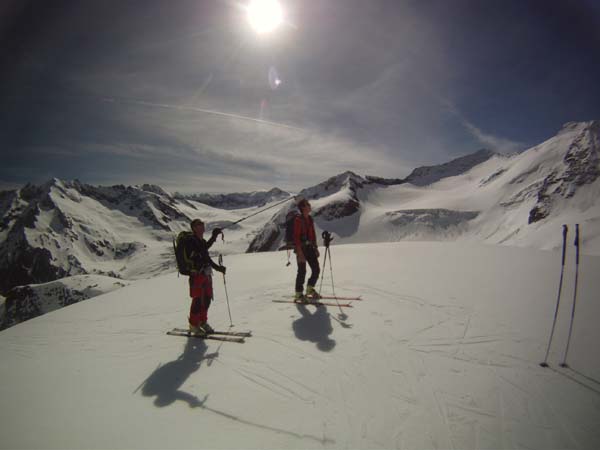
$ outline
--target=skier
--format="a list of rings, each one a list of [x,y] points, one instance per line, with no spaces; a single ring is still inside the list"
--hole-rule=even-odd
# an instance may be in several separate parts
[[[311,209],[310,203],[305,199],[301,199],[297,204],[300,214],[294,219],[293,234],[293,244],[298,266],[295,287],[295,301],[304,302],[311,300],[317,300],[319,296],[315,289],[315,286],[319,276],[320,270],[318,259],[320,255],[317,245],[313,219],[310,215]],[[306,265],[307,261],[311,269],[311,275],[307,283],[306,296],[303,293],[303,287],[306,275]]]
[[[189,318],[189,326],[190,332],[197,334],[208,334],[214,331],[207,321],[209,308],[213,297],[212,280],[212,269],[225,274],[226,267],[216,264],[210,257],[208,250],[211,247],[222,230],[216,227],[212,232],[212,236],[208,241],[204,240],[205,224],[199,219],[194,219],[191,223],[191,228],[193,232],[193,236],[186,243],[184,250],[184,257],[189,263],[191,269],[189,278],[190,296],[192,299]]]

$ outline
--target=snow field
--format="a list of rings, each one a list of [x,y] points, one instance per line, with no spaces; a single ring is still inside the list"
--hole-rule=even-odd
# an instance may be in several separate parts
[[[189,305],[186,278],[172,274],[135,282],[121,289],[17,325],[0,333],[0,432],[0,448],[554,448],[594,449],[600,447],[600,386],[590,378],[600,379],[600,362],[595,349],[600,333],[595,325],[599,310],[596,298],[600,257],[585,256],[581,259],[578,310],[568,361],[575,371],[558,368],[566,340],[573,288],[573,266],[567,265],[559,319],[547,369],[541,369],[555,306],[560,266],[559,252],[453,243],[409,243],[340,245],[331,248],[335,284],[337,295],[362,295],[365,300],[353,302],[354,308],[327,308],[271,302],[292,294],[295,265],[286,268],[284,252],[226,256],[227,285],[235,330],[253,330],[245,345],[165,336],[167,329],[184,326]],[[214,274],[215,300],[208,317],[214,328],[226,329],[230,326],[221,274]],[[331,293],[329,265],[323,268],[323,293]]]

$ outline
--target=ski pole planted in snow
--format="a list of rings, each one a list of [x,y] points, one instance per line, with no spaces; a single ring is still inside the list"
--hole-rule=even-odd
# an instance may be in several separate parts
[[[574,320],[576,306],[578,285],[579,263],[579,249],[580,245],[579,232],[579,224],[576,224],[576,234],[574,244],[576,248],[576,266],[575,279],[574,292],[570,323],[568,335],[567,343],[564,356],[562,361],[560,364],[561,367],[568,367],[567,360],[567,356],[569,349],[571,339]]]
[[[336,297],[335,292],[332,267],[331,259],[330,244],[333,239],[332,235],[327,231],[323,231],[322,236],[325,248],[324,257],[323,269],[324,271],[326,266],[327,260],[327,256],[329,253],[329,260],[331,280],[332,286],[333,296]],[[319,293],[323,292],[322,291],[322,286],[324,277],[321,275],[321,281],[319,289]]]
[[[563,281],[565,263],[566,253],[566,242],[568,231],[568,227],[565,223],[563,226],[563,235],[562,256],[562,260],[558,293],[555,312],[546,354],[544,360],[540,365],[543,367],[548,367],[547,361],[552,341],[558,314]]]
[[[230,321],[230,326],[233,326],[230,308],[226,283],[226,280],[224,272],[223,274],[224,288],[226,296],[226,299]],[[220,266],[224,265],[223,264],[223,258],[222,254],[219,254],[218,261]]]

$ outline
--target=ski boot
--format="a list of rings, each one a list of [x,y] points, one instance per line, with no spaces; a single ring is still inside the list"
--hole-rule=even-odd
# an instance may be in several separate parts
[[[310,301],[317,301],[321,299],[321,297],[319,293],[315,290],[314,286],[307,286],[306,298]]]
[[[214,333],[214,329],[208,324],[208,322],[202,322],[199,324],[199,328],[200,328],[203,330],[204,334],[209,334]]]
[[[298,291],[300,292],[295,292],[294,298],[294,302],[299,303],[305,303],[307,302],[307,298],[304,295],[302,291]]]
[[[203,336],[207,334],[204,329],[199,326],[200,325],[195,325],[189,324],[189,332],[194,335],[199,336]]]

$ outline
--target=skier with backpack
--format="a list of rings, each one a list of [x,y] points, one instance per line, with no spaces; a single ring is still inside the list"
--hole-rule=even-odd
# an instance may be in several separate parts
[[[316,236],[313,219],[310,215],[311,209],[310,203],[305,199],[301,199],[297,204],[300,214],[296,213],[294,217],[288,222],[288,226],[292,235],[292,243],[297,262],[297,271],[294,300],[298,302],[306,302],[312,300],[318,300],[320,297],[315,288],[320,272],[319,262],[318,259],[320,255],[316,240]],[[303,292],[303,287],[306,275],[306,264],[308,263],[311,269],[311,275],[307,283],[306,296]]]
[[[213,229],[211,238],[207,241],[204,239],[205,225],[201,219],[194,219],[190,224],[192,232],[182,232],[176,237],[175,250],[178,268],[180,273],[189,276],[190,296],[192,300],[189,317],[189,329],[191,333],[202,335],[209,334],[214,331],[208,323],[208,311],[213,297],[212,278],[212,269],[225,274],[226,267],[216,264],[210,257],[208,250],[214,243],[218,236],[223,231],[219,228]]]

